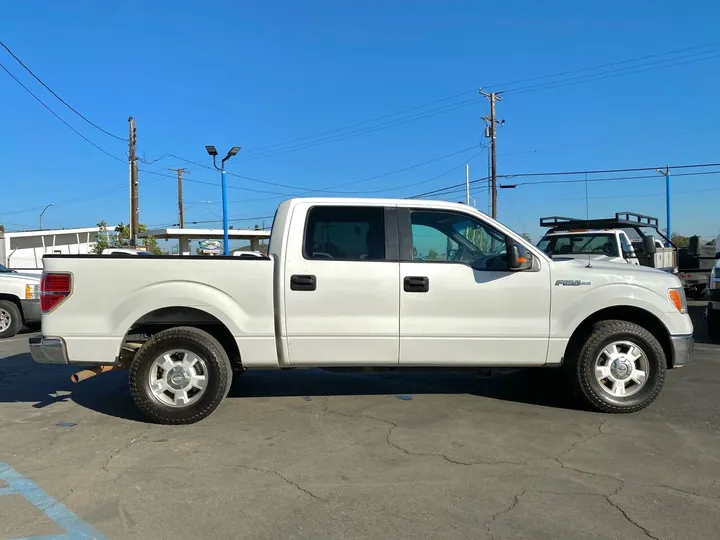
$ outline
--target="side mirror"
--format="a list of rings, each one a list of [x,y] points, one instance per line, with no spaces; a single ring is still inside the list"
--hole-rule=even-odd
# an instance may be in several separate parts
[[[520,271],[530,269],[532,268],[532,256],[525,247],[517,244],[510,244],[508,251],[508,266],[510,271]]]
[[[643,236],[643,248],[646,254],[650,255],[655,254],[657,249],[655,242],[655,237],[651,235]]]

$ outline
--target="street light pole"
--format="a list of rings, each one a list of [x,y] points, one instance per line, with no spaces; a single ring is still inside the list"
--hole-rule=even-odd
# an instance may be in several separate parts
[[[205,146],[208,153],[213,159],[213,164],[215,168],[221,172],[222,208],[223,206],[223,247],[225,256],[229,256],[229,231],[227,205],[227,194],[225,162],[235,155],[240,151],[240,147],[235,146],[231,148],[225,158],[221,159],[221,165],[219,168],[216,163],[217,151],[214,146]]]
[[[55,204],[53,203],[51,203],[47,205],[40,214],[39,217],[39,229],[42,230],[43,230],[42,221],[43,214],[44,214],[46,210],[50,207],[55,206]]]
[[[226,173],[224,166],[224,161],[223,159],[221,170],[221,179],[222,201],[223,234],[223,239],[224,255],[229,256],[229,232],[228,215],[227,196]]]
[[[670,186],[670,182],[669,165],[664,169],[656,169],[661,175],[665,176],[666,204],[666,212],[667,234],[667,238],[666,247],[671,247],[671,239],[672,235],[671,222],[671,205]]]

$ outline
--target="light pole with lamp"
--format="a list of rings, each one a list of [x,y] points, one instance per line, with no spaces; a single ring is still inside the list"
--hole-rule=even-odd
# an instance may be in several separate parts
[[[42,230],[43,230],[42,219],[43,215],[47,209],[56,205],[53,203],[51,203],[47,205],[40,214],[39,217],[39,229]]]
[[[216,148],[209,145],[205,147],[208,153],[213,159],[213,164],[215,168],[221,172],[222,203],[223,209],[223,247],[225,256],[229,256],[229,234],[227,205],[226,184],[226,173],[224,165],[226,161],[237,154],[241,148],[237,146],[231,148],[225,158],[222,159],[221,163],[221,167],[217,167],[216,158],[218,154]]]

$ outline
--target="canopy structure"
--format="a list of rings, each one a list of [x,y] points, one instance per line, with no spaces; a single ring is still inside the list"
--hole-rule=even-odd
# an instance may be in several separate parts
[[[163,229],[154,229],[138,234],[141,238],[152,236],[158,239],[171,240],[179,240],[179,254],[184,255],[191,255],[190,247],[190,243],[195,240],[223,240],[223,229],[199,229],[177,228],[165,228]],[[250,249],[254,251],[258,251],[260,241],[266,239],[270,239],[270,231],[249,229],[244,230],[240,229],[230,229],[228,233],[230,240],[246,240],[250,242]]]

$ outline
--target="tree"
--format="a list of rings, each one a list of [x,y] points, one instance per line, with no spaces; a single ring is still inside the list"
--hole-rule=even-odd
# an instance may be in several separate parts
[[[689,247],[689,237],[681,235],[676,233],[672,233],[671,238],[672,243],[679,248],[685,247]]]
[[[526,232],[524,232],[520,235],[529,242],[532,243],[532,239],[530,234]]]
[[[427,258],[429,260],[437,260],[439,257],[438,252],[432,248],[431,247],[428,251]]]
[[[3,224],[0,224],[0,233],[1,233],[5,231],[4,226]]]
[[[119,248],[128,246],[130,243],[130,226],[121,222],[117,225],[112,232],[109,232],[105,221],[101,221],[97,225],[100,229],[98,235],[98,239],[91,251],[94,254],[101,254],[105,248]],[[157,239],[151,235],[142,240],[144,246],[147,251],[155,255],[158,255],[163,253],[157,243]],[[140,223],[139,228],[139,232],[143,232],[147,231],[146,225]]]

